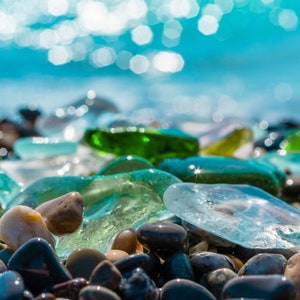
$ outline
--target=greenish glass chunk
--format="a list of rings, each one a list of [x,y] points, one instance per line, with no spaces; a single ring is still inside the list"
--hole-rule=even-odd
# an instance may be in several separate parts
[[[295,130],[288,134],[282,142],[281,144],[281,148],[289,152],[300,152],[300,130]]]
[[[179,130],[171,129],[172,130],[162,129],[149,129],[134,127],[122,128],[98,129],[87,129],[83,137],[83,141],[98,151],[112,153],[118,156],[129,155],[136,155],[148,160],[152,163],[168,158],[181,157],[182,158],[198,154],[199,150],[199,142],[196,138],[186,134]]]
[[[261,163],[253,159],[243,160],[218,156],[198,156],[185,159],[168,159],[160,163],[157,167],[174,175],[186,182],[205,183],[213,184],[218,183],[241,184],[246,184],[258,187],[274,195],[279,195],[281,189],[285,181],[285,174],[280,170],[274,166],[270,166],[264,163]]]
[[[84,177],[77,176],[51,177],[45,177],[38,180],[31,184],[15,197],[9,204],[7,209],[16,205],[26,205],[31,207],[35,207],[42,203],[72,191],[80,192],[84,200],[85,209],[84,214],[84,221],[81,228],[72,234],[63,236],[59,238],[57,246],[57,253],[62,257],[66,256],[72,251],[81,247],[92,247],[103,251],[107,250],[115,234],[127,227],[137,227],[147,222],[156,221],[169,218],[173,215],[166,210],[162,201],[163,194],[167,187],[174,183],[181,182],[178,178],[168,173],[155,169],[145,169],[117,175]]]
[[[129,155],[127,156],[123,156],[115,159],[110,162],[105,166],[98,172],[97,171],[97,175],[109,175],[122,173],[131,172],[136,170],[154,168],[154,166],[148,161],[140,157],[136,156]]]
[[[202,147],[201,152],[202,155],[217,155],[229,157],[235,157],[235,153],[242,147],[253,142],[253,135],[252,130],[246,127],[241,127],[243,128],[238,128],[234,130],[230,133],[219,140],[212,143],[204,147]]]

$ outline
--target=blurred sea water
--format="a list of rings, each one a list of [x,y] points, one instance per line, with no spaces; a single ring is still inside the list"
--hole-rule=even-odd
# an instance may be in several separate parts
[[[217,122],[229,118],[275,121],[286,119],[300,120],[300,50],[300,2],[293,0],[167,0],[163,1],[151,0],[46,0],[16,1],[2,0],[0,4],[0,116],[15,116],[18,107],[29,104],[37,105],[46,113],[54,112],[57,107],[69,104],[85,96],[89,90],[94,90],[96,94],[113,102],[128,116],[134,118],[171,119],[175,117]]]

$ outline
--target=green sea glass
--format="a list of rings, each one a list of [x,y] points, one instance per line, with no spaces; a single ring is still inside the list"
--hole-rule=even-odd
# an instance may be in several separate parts
[[[295,130],[293,131],[285,137],[281,144],[281,148],[287,151],[288,152],[300,152],[300,130]]]
[[[131,155],[127,155],[129,156],[125,156],[119,157],[113,160],[106,165],[98,172],[97,171],[97,175],[109,175],[122,173],[135,171],[138,170],[144,169],[155,168],[154,167],[151,163],[144,159],[140,157]]]
[[[168,159],[160,163],[157,167],[174,175],[186,182],[205,183],[213,184],[216,183],[246,184],[256,186],[274,195],[278,196],[286,177],[284,173],[274,166],[259,162],[253,159],[243,160],[218,156],[198,156],[184,159]]]
[[[219,140],[213,142],[204,147],[202,147],[201,152],[202,155],[217,155],[229,157],[235,157],[239,154],[237,154],[242,147],[245,147],[250,144],[251,150],[252,148],[251,143],[253,143],[253,135],[252,130],[246,127],[240,127],[242,128],[237,128]]]
[[[154,129],[133,127],[122,128],[98,129],[87,129],[83,137],[83,141],[95,149],[101,152],[107,152],[112,153],[118,156],[127,155],[136,155],[148,160],[153,163],[166,158],[181,157],[181,158],[190,156],[197,155],[199,151],[199,143],[197,139],[178,130],[174,129]]]
[[[162,200],[162,196],[167,187],[174,183],[181,182],[178,178],[168,173],[155,169],[146,169],[117,175],[84,177],[75,176],[53,177],[45,177],[38,180],[27,187],[10,202],[7,209],[16,205],[26,205],[31,207],[35,207],[44,202],[72,191],[80,192],[84,200],[85,209],[84,214],[84,220],[81,228],[72,234],[60,237],[56,248],[57,252],[61,257],[65,257],[72,251],[78,248],[85,247],[92,247],[103,251],[107,250],[115,234],[127,227],[131,227],[135,228],[147,222],[156,221],[166,219],[172,216],[165,208]]]

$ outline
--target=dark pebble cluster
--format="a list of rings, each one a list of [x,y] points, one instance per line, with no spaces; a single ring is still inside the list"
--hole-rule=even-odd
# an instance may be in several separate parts
[[[74,250],[63,262],[57,255],[53,247],[45,240],[41,238],[31,238],[14,252],[4,246],[0,253],[0,299],[37,299],[51,300],[49,299],[92,300],[102,299],[111,300],[167,300],[200,299],[205,300],[228,299],[262,299],[291,300],[299,298],[300,274],[300,254],[296,248],[287,250],[281,249],[260,250],[242,249],[237,246],[226,247],[211,245],[204,241],[199,239],[178,220],[172,220],[161,222],[142,225],[136,230],[129,228],[122,231],[116,236],[110,249],[105,253],[88,247]]]

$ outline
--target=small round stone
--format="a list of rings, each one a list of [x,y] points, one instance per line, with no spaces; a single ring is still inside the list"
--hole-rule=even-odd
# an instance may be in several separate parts
[[[177,224],[170,222],[164,222],[150,223],[142,225],[137,231],[138,239],[141,244],[147,248],[153,251],[160,250],[173,252],[182,251],[186,251],[188,247],[187,231],[181,226]]]
[[[162,287],[160,300],[182,300],[191,299],[212,300],[216,300],[216,299],[213,294],[206,289],[206,288],[201,285],[189,280],[183,279],[174,279],[169,281]]]
[[[47,201],[38,206],[35,210],[39,212],[42,216],[45,221],[47,226],[52,233],[59,236],[65,234],[72,233],[78,229],[82,222],[83,218],[83,210],[84,204],[83,199],[80,193],[76,192],[71,192],[57,198]]]
[[[35,237],[39,237],[44,239],[54,246],[54,240],[52,235],[48,229],[45,222],[42,217],[40,213],[29,207],[21,205],[19,205],[12,208],[2,215],[0,222],[0,239],[6,243],[8,247],[15,251],[17,249],[23,244],[30,239]]]
[[[282,254],[265,253],[261,253],[254,256],[245,263],[239,271],[238,274],[241,275],[257,275],[278,274],[283,274],[287,260]]]
[[[6,271],[7,271],[7,267],[5,263],[4,264],[3,260],[0,259],[0,273],[2,273]]]
[[[51,291],[57,298],[59,297],[63,297],[73,299],[77,299],[79,293],[81,289],[85,287],[88,283],[84,278],[76,278],[57,284],[52,287]]]
[[[74,278],[78,277],[82,277],[88,280],[92,273],[95,267],[101,262],[107,258],[104,254],[97,250],[92,248],[80,248],[75,250],[67,257],[66,264],[67,268]]]
[[[134,254],[136,251],[138,243],[137,236],[137,234],[135,230],[131,228],[120,231],[116,236],[112,244],[111,249],[115,249],[122,250],[128,253],[129,254]]]
[[[122,279],[122,275],[114,264],[107,260],[103,260],[105,261],[100,262],[94,269],[89,279],[89,284],[94,285],[100,285],[108,288],[112,290],[116,289],[120,284]]]
[[[105,287],[92,285],[88,285],[90,286],[85,287],[80,291],[78,299],[81,300],[98,300],[102,299],[109,300],[121,300],[121,299],[118,294],[111,290]]]
[[[40,294],[33,299],[35,300],[55,300],[56,298],[54,294],[50,293],[42,293]]]
[[[122,250],[114,249],[110,249],[112,250],[108,250],[105,254],[106,258],[111,262],[113,263],[119,260],[120,259],[122,259],[129,256],[130,255],[126,252]]]
[[[296,300],[299,300],[300,298],[300,253],[297,253],[288,259],[285,269],[284,274],[285,276],[293,281],[296,287]]]
[[[5,300],[14,299],[22,299],[24,290],[25,290],[25,286],[23,280],[21,276],[18,272],[10,270],[9,270],[0,274],[0,295],[1,299]]]

